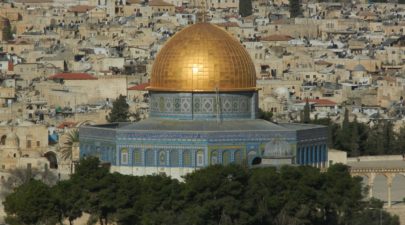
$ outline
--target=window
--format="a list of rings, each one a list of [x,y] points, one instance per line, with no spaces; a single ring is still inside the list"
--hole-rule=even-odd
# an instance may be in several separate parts
[[[121,164],[128,164],[128,149],[126,148],[122,148],[121,151]]]
[[[192,163],[191,154],[190,150],[184,150],[183,153],[183,166],[192,166]]]
[[[180,166],[179,165],[179,154],[178,150],[171,150],[170,153],[170,165],[174,167]]]
[[[134,155],[134,164],[138,164],[136,165],[142,164],[142,153],[140,149],[134,149],[133,153]]]
[[[223,164],[226,165],[230,164],[231,160],[231,156],[230,151],[224,151],[223,154]]]
[[[163,150],[162,149],[159,153],[159,165],[161,166],[165,166],[166,164],[166,152]]]
[[[39,147],[40,147],[40,141],[36,141],[36,146]]]
[[[197,153],[197,166],[204,166],[204,154],[202,150],[199,150]]]
[[[145,155],[146,165],[149,166],[155,166],[155,161],[154,156],[155,158],[155,153],[152,149],[148,149],[145,151]]]
[[[211,151],[211,165],[214,165],[218,164],[218,153],[217,151],[213,151],[212,153]]]
[[[26,148],[31,148],[31,140],[27,140],[26,144]]]
[[[240,150],[236,150],[238,151],[235,151],[234,156],[235,161],[234,159],[234,161],[237,163],[241,163],[242,161],[242,154]]]

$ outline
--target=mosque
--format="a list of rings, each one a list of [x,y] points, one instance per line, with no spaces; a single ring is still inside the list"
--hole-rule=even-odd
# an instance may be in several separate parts
[[[152,68],[150,85],[148,89],[150,98],[150,118],[134,123],[115,123],[80,127],[80,157],[92,155],[99,157],[101,161],[111,163],[111,171],[135,175],[143,175],[164,173],[176,179],[199,168],[217,164],[244,163],[250,165],[265,161],[270,164],[278,164],[285,163],[323,167],[327,164],[327,127],[305,124],[278,124],[258,119],[258,93],[255,70],[252,60],[242,45],[223,29],[209,23],[198,23],[185,28],[173,36],[163,47],[158,54]]]

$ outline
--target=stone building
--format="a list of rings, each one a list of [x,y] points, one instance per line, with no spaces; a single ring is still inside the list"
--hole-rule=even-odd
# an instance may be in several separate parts
[[[245,163],[250,165],[259,163],[261,158],[266,158],[266,164],[278,165],[281,159],[289,159],[290,163],[323,167],[327,161],[327,135],[326,128],[322,126],[303,124],[277,124],[258,119],[258,90],[256,86],[256,72],[252,61],[247,52],[240,43],[224,30],[214,25],[206,23],[200,23],[188,27],[179,32],[170,39],[159,52],[153,66],[149,89],[150,109],[149,118],[135,123],[118,123],[80,127],[80,157],[93,156],[99,157],[101,161],[111,163],[111,170],[125,174],[142,175],[161,173],[180,179],[184,175],[199,168],[216,164]]]

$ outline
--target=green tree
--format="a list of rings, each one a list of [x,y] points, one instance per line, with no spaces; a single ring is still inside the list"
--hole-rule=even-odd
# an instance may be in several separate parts
[[[52,225],[58,223],[62,224],[62,216],[59,209],[59,204],[55,199],[49,187],[43,183],[32,179],[26,183],[17,188],[15,192],[7,196],[4,202],[4,209],[7,214],[6,223],[11,225],[32,224],[39,224]]]
[[[303,123],[309,123],[311,122],[310,117],[310,106],[308,100],[309,99],[306,99],[306,103],[304,107],[303,114]]]
[[[202,169],[195,173],[190,174],[184,177],[186,184],[183,196],[186,201],[182,211],[182,224],[206,225],[211,224],[245,224],[249,219],[249,214],[244,206],[243,198],[249,179],[249,171],[238,165],[233,165],[225,166],[217,165]]]
[[[349,113],[348,109],[345,109],[344,115],[344,119],[343,119],[341,128],[339,131],[338,136],[336,142],[336,147],[339,149],[350,152],[351,137],[352,133],[349,118]]]
[[[126,97],[121,95],[113,102],[113,107],[111,111],[107,117],[106,118],[110,123],[117,122],[127,122],[129,118],[129,106],[126,101]]]
[[[300,0],[289,0],[289,5],[290,17],[293,18],[297,17],[301,15],[302,15],[301,6]]]
[[[13,30],[10,23],[8,21],[7,24],[3,29],[4,34],[3,35],[5,39],[5,40],[10,41],[8,40],[13,40],[14,36],[13,38]]]
[[[359,131],[358,126],[357,117],[355,117],[353,122],[349,125],[351,125],[350,133],[351,131],[349,147],[350,147],[350,155],[353,157],[358,156],[360,155],[359,148],[359,140],[360,142],[359,135]]]
[[[259,118],[264,120],[271,121],[272,121],[273,113],[268,111],[263,111],[263,110],[259,108],[258,115]]]
[[[399,131],[396,135],[397,136],[396,139],[395,148],[397,153],[404,154],[405,154],[405,127],[401,127]]]
[[[251,0],[240,0],[239,3],[239,13],[242,17],[246,17],[250,15],[252,15],[252,4]]]
[[[62,217],[68,220],[70,225],[72,225],[74,220],[82,216],[82,207],[85,203],[82,201],[84,200],[83,195],[83,191],[78,187],[80,186],[68,180],[64,181],[60,181],[56,186],[52,187],[52,192],[59,204]]]
[[[383,138],[383,142],[384,154],[394,154],[395,152],[395,148],[394,150],[395,144],[395,136],[393,124],[391,121],[386,121],[384,122],[383,123],[383,132],[382,136]]]

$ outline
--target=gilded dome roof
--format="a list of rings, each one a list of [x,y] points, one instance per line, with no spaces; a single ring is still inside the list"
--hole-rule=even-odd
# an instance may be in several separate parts
[[[202,92],[227,91],[247,91],[256,89],[256,75],[254,65],[248,53],[239,42],[224,30],[214,25],[207,23],[198,23],[185,28],[173,36],[163,47],[158,54],[152,68],[151,79],[149,90],[165,91]]]

